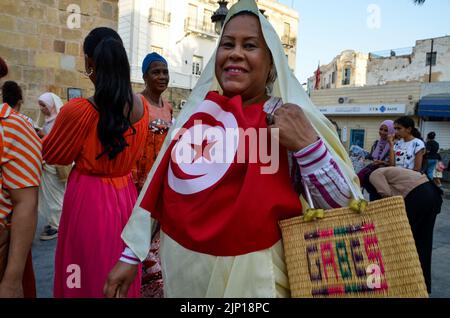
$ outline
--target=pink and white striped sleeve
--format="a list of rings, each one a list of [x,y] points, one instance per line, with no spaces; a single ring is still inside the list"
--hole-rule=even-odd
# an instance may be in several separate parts
[[[317,142],[301,150],[294,155],[299,165],[301,175],[311,193],[311,196],[316,208],[330,209],[343,207],[348,205],[351,198],[351,192],[349,186],[345,180],[341,171],[336,162],[333,158],[322,140],[318,140]]]

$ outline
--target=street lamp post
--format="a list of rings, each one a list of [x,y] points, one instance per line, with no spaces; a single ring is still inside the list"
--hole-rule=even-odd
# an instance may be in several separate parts
[[[219,8],[216,12],[215,11],[211,18],[212,21],[215,25],[215,30],[217,34],[221,34],[220,33],[223,27],[228,11],[227,4],[228,6],[228,1],[226,1],[220,0],[219,2],[218,0]]]
[[[220,33],[224,25],[225,20],[228,13],[228,9],[227,7],[228,1],[218,0],[219,8],[216,12],[215,11],[211,18],[212,21],[215,25],[215,30],[217,34],[221,34]],[[260,11],[267,19],[268,17],[265,13],[266,10],[261,9]]]

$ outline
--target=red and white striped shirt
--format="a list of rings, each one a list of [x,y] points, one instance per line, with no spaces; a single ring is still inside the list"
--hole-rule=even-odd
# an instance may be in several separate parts
[[[39,186],[42,169],[42,146],[41,141],[31,125],[25,119],[6,104],[0,105],[0,225],[7,225],[7,218],[11,213],[13,207],[10,196],[10,190],[20,189]]]
[[[333,158],[321,139],[315,143],[300,151],[295,156],[299,165],[301,175],[309,189],[316,207],[326,209],[338,208],[348,206],[351,196],[350,188],[336,162]]]

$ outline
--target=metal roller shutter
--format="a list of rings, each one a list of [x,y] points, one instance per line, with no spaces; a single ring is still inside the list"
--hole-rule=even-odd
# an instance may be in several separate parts
[[[421,131],[423,135],[423,138],[426,139],[427,134],[434,131],[436,134],[436,141],[440,144],[440,148],[443,149],[450,149],[450,121],[423,121],[422,123],[422,127]]]

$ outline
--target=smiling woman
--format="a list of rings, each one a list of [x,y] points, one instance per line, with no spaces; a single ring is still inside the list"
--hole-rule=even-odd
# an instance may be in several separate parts
[[[240,0],[230,9],[217,50],[203,72],[196,87],[173,128],[173,138],[167,138],[144,187],[133,214],[122,236],[128,247],[123,253],[125,257],[113,268],[105,285],[105,294],[110,297],[117,295],[124,297],[137,271],[136,264],[146,258],[150,244],[150,230],[159,224],[162,245],[160,253],[165,297],[288,297],[290,293],[278,221],[301,215],[303,207],[296,191],[304,186],[308,188],[317,207],[327,208],[347,206],[350,198],[350,184],[355,176],[347,165],[350,161],[338,139],[333,126],[311,103],[290,70],[279,38],[273,28],[259,11],[254,0]],[[257,145],[279,144],[269,159],[278,161],[278,169],[265,174],[268,163],[264,158],[259,158],[253,163],[246,138],[251,135],[255,136],[252,142]],[[220,133],[230,129],[242,131],[243,135],[237,134],[238,145],[232,147],[225,142],[226,134]],[[232,161],[219,162],[210,159],[214,157],[228,158],[231,151]],[[180,149],[188,152],[188,160],[178,160]],[[269,125],[266,120],[268,114],[272,116]]]
[[[147,136],[144,152],[137,162],[132,172],[134,181],[136,186],[139,193],[143,186],[147,176],[155,161],[169,129],[172,124],[172,115],[173,109],[171,104],[161,96],[168,88],[169,80],[168,62],[160,55],[156,53],[152,53],[147,55],[143,62],[142,68],[143,76],[146,85],[144,91],[140,94],[146,99],[149,116],[149,128],[150,132]]]
[[[172,124],[172,105],[161,96],[167,88],[169,83],[169,73],[167,61],[160,55],[156,53],[152,53],[147,55],[143,62],[142,67],[143,77],[146,86],[144,90],[141,94],[146,99],[149,116],[149,132],[147,136],[142,155],[136,162],[132,171],[133,179],[139,193],[140,192],[165,140],[168,130]],[[158,255],[159,251],[159,233],[155,234],[147,259],[143,263],[142,289],[142,297],[159,298],[163,296],[163,286],[161,274],[160,260]]]
[[[273,68],[273,59],[262,34],[261,26],[258,19],[253,15],[247,12],[242,12],[229,22],[220,42],[216,57],[216,65],[215,70],[217,78],[225,96],[230,97],[241,94],[244,105],[249,105],[261,102],[266,99],[266,86],[271,79],[270,74]]]

